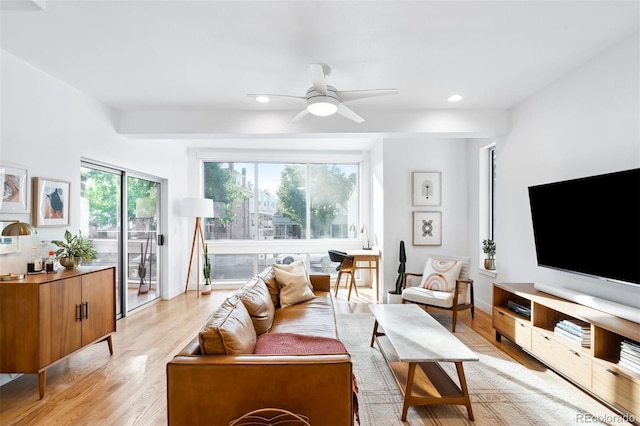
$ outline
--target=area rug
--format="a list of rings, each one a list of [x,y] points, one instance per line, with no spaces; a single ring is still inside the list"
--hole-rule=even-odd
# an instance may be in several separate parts
[[[465,371],[475,422],[468,420],[466,407],[449,405],[429,406],[415,406],[409,408],[406,422],[401,422],[402,397],[394,379],[377,345],[369,346],[375,317],[370,314],[341,314],[337,317],[339,336],[351,354],[359,389],[360,426],[425,425],[465,425],[488,426],[537,425],[610,424],[625,424],[620,416],[558,376],[550,370],[533,371],[520,364],[459,321],[454,335],[478,355],[480,361],[464,363]],[[433,317],[450,329],[450,315],[434,313]],[[454,363],[442,363],[443,368],[457,381]]]

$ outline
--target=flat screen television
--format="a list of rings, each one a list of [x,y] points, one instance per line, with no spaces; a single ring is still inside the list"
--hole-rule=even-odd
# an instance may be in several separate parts
[[[640,168],[618,172],[528,187],[537,260],[539,266],[592,276],[618,282],[640,285]]]

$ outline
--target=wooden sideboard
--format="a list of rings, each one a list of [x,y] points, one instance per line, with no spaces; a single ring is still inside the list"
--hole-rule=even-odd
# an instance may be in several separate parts
[[[640,418],[640,374],[620,364],[622,341],[640,342],[640,324],[600,311],[536,290],[532,283],[493,283],[493,326],[496,331],[496,340],[500,342],[502,335],[574,383],[636,421]],[[585,339],[588,344],[583,345],[572,342],[554,332],[555,325],[564,320],[578,320],[586,323],[585,328],[589,330]],[[523,315],[507,307],[510,301],[529,308],[530,315]]]
[[[64,270],[53,274],[28,275],[22,280],[0,282],[0,373],[23,373],[39,375],[39,397],[43,399],[46,379],[46,369],[86,346],[101,341],[106,341],[111,354],[113,354],[112,335],[116,330],[115,279],[115,267],[101,268],[84,267],[73,271]]]

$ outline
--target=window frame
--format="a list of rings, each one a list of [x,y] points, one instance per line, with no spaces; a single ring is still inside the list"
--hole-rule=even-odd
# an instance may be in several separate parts
[[[479,270],[494,277],[496,276],[495,270],[486,270],[483,265],[485,256],[482,250],[482,241],[486,239],[495,239],[495,196],[497,159],[496,142],[493,142],[480,148],[479,154],[479,235],[478,248]]]
[[[358,229],[363,225],[369,226],[370,218],[364,215],[364,207],[370,204],[370,186],[365,178],[368,169],[367,160],[362,152],[344,151],[285,151],[235,150],[221,151],[197,150],[192,157],[193,162],[189,179],[198,190],[197,196],[202,197],[204,192],[203,184],[204,162],[265,163],[338,164],[358,164]],[[356,238],[336,239],[319,239],[251,240],[206,240],[210,254],[253,254],[257,255],[266,254],[277,254],[285,252],[306,254],[309,260],[309,253],[319,253],[338,248],[346,250],[361,249],[361,241],[358,234]],[[257,263],[255,273],[259,273]],[[232,281],[226,281],[221,284],[227,284]],[[310,231],[307,228],[307,237]],[[219,284],[214,281],[214,285]]]

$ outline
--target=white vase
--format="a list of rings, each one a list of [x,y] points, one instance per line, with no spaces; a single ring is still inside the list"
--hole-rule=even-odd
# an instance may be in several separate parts
[[[212,291],[212,285],[210,284],[201,284],[200,288],[201,290],[201,294],[206,295],[210,294]]]
[[[389,292],[387,294],[387,304],[401,304],[402,302],[402,294],[396,294]]]

